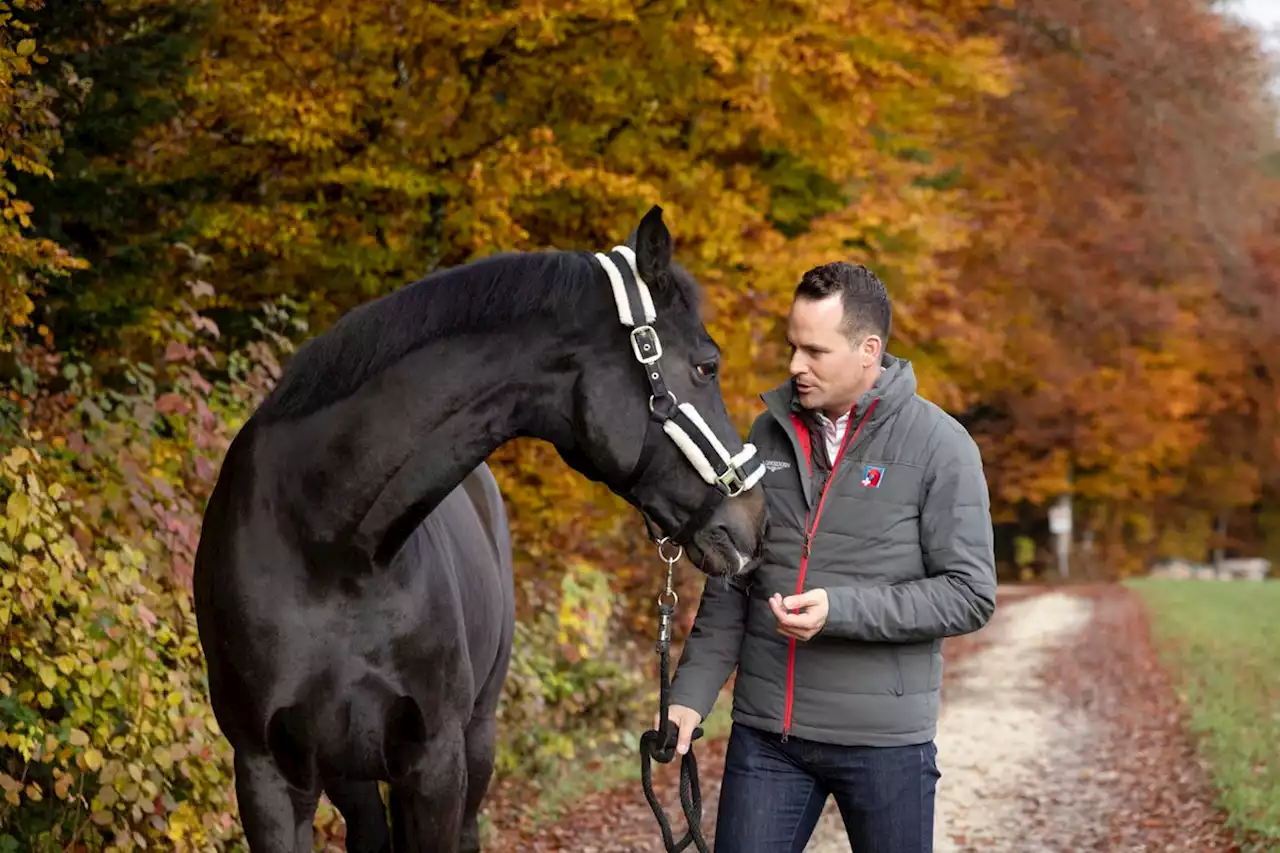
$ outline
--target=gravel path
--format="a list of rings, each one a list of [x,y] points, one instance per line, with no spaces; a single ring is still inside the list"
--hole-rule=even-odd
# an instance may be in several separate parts
[[[1047,683],[1048,666],[1056,651],[1071,644],[1090,620],[1092,604],[1088,599],[1055,592],[1003,604],[1005,612],[989,626],[985,647],[956,663],[944,695],[937,739],[940,779],[935,826],[935,853],[967,853],[971,851],[1012,851],[1085,850],[1099,841],[1090,836],[1103,808],[1104,786],[1078,783],[1091,780],[1094,772],[1077,746],[1093,738],[1093,723],[1082,709],[1070,707]],[[835,805],[831,803],[805,853],[845,853],[849,848]],[[1038,839],[1057,838],[1052,846]]]

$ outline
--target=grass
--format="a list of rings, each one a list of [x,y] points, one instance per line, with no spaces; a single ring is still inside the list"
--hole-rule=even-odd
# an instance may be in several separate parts
[[[1218,805],[1227,813],[1229,826],[1244,838],[1257,838],[1266,850],[1280,849],[1280,581],[1240,582],[1140,579],[1127,584],[1143,598],[1150,614],[1153,636],[1174,681],[1219,793]]]

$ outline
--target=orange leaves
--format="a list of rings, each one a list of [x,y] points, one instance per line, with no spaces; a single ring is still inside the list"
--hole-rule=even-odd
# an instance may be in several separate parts
[[[203,126],[224,128],[216,137],[197,136],[166,169],[217,168],[233,184],[256,187],[234,204],[264,213],[224,211],[205,235],[248,252],[260,246],[283,258],[291,245],[354,245],[376,230],[388,265],[398,260],[410,275],[427,269],[427,257],[449,264],[504,247],[599,243],[649,203],[660,202],[681,220],[681,247],[708,269],[743,264],[743,236],[769,234],[764,219],[772,192],[758,165],[762,152],[788,150],[834,180],[903,187],[922,169],[899,167],[901,146],[938,143],[949,122],[936,114],[949,98],[987,90],[998,63],[982,43],[959,35],[960,19],[978,4],[942,14],[921,9],[906,15],[894,4],[819,3],[806,0],[779,9],[741,3],[690,9],[677,16],[622,2],[521,2],[500,9],[422,5],[376,10],[353,2],[291,4],[285,11],[234,1],[227,9],[190,91]],[[283,240],[252,227],[280,209],[298,223]],[[294,249],[280,271],[299,276],[309,253]],[[321,234],[318,222],[343,223],[335,233]],[[371,197],[368,206],[351,210],[351,199]],[[787,269],[781,275],[790,282],[801,270]]]
[[[1259,495],[1259,479],[1225,455],[1205,451],[1227,446],[1228,422],[1257,404],[1248,379],[1252,354],[1234,339],[1255,324],[1238,311],[1242,294],[1256,287],[1242,255],[1248,233],[1259,215],[1260,177],[1254,171],[1255,140],[1261,138],[1255,43],[1200,4],[1185,0],[1142,4],[1037,0],[988,17],[989,33],[1003,38],[1017,81],[1009,96],[973,104],[984,120],[960,184],[974,204],[968,242],[950,255],[964,297],[956,303],[961,322],[986,333],[947,344],[952,373],[975,403],[966,415],[983,446],[998,513],[1009,517],[1023,502],[1042,505],[1061,491],[1072,491],[1103,518],[1127,520],[1134,530],[1179,520],[1156,518],[1156,507],[1249,503]],[[1201,476],[1207,464],[1222,475]]]

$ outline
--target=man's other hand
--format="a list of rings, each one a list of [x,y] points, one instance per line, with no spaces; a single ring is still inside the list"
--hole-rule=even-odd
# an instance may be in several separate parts
[[[785,597],[777,593],[770,597],[769,604],[776,618],[778,634],[806,641],[820,632],[826,623],[829,611],[828,595],[825,589],[815,589],[796,595]]]
[[[702,716],[696,711],[683,705],[670,705],[668,709],[668,717],[678,728],[677,754],[683,755],[688,752],[694,730],[701,724]],[[654,722],[654,729],[661,731],[659,715],[655,715]]]

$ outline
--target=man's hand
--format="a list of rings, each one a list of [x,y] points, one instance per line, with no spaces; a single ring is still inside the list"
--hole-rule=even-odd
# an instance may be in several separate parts
[[[688,752],[694,730],[702,722],[702,716],[696,711],[683,705],[670,705],[668,709],[668,717],[678,728],[677,754],[683,755]],[[654,724],[654,730],[661,730],[659,715],[655,715]]]
[[[781,635],[807,641],[820,632],[826,623],[829,611],[828,595],[825,589],[817,589],[784,598],[776,592],[768,601],[778,623],[777,630]]]

